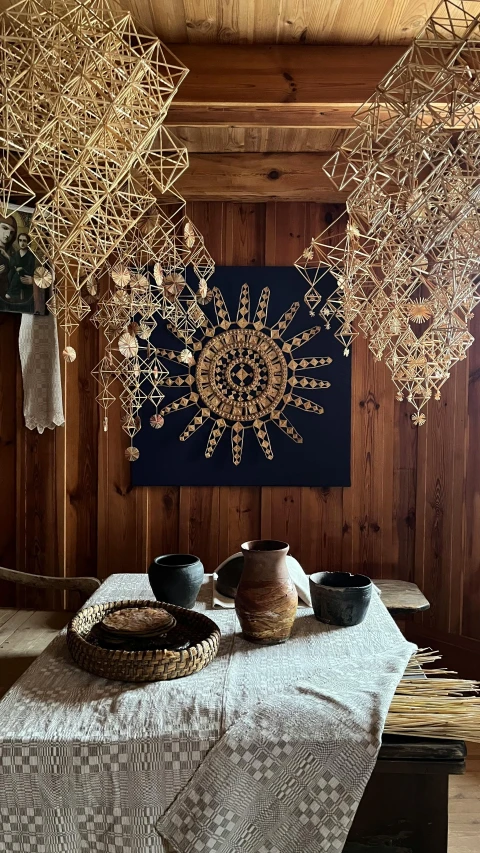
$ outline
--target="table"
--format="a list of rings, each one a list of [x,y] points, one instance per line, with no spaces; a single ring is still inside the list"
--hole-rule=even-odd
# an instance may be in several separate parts
[[[0,797],[0,852],[49,853],[53,850],[68,853],[93,849],[110,853],[119,850],[140,853],[163,849],[153,829],[160,802],[170,803],[217,740],[225,722],[212,715],[216,686],[214,672],[222,688],[222,674],[228,666],[232,634],[225,631],[221,650],[213,666],[179,685],[195,700],[189,706],[196,736],[189,740],[182,754],[178,739],[179,719],[173,702],[165,704],[164,696],[174,699],[179,683],[170,683],[167,691],[160,685],[121,685],[92,677],[78,670],[68,656],[64,636],[58,637],[0,704],[0,748],[1,770],[8,783]],[[377,772],[393,774],[388,768],[401,766],[391,753],[380,758],[371,783],[374,793],[370,796],[368,788],[351,831],[351,843],[362,844],[366,832],[373,836],[371,803],[376,801],[375,785],[385,792],[388,785],[376,782]],[[143,574],[111,577],[99,591],[103,599],[149,597],[148,580]],[[124,789],[130,805],[128,818],[102,807],[101,802],[117,792]],[[443,853],[441,833],[434,838],[413,839],[412,853]],[[408,763],[420,759],[402,756],[405,797],[411,789]],[[235,613],[217,611],[212,615],[223,627],[235,620]],[[385,825],[390,820],[392,838],[394,831],[392,809],[377,813]],[[264,657],[263,651],[249,645],[246,650],[253,660]],[[282,660],[282,646],[269,651],[269,660]],[[274,693],[280,670],[273,665],[270,688]],[[207,582],[197,608],[206,609],[208,599]],[[415,763],[415,775],[425,775],[427,762]],[[454,767],[450,760],[442,769],[443,781]],[[238,713],[235,708],[226,708],[227,716]],[[48,770],[38,774],[38,768],[48,763]],[[327,630],[331,640],[335,641],[335,631]],[[88,714],[82,713],[88,697]],[[71,802],[78,804],[72,815]]]

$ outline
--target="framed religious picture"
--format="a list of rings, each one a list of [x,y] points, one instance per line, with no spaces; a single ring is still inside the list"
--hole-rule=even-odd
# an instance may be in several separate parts
[[[29,234],[31,220],[34,212],[33,208],[17,207],[13,205],[6,212],[6,216],[0,218],[0,311],[7,312],[37,314],[43,315],[47,312],[46,302],[50,295],[49,288],[39,287],[36,281],[39,277],[37,271],[41,266],[35,252],[35,245]]]

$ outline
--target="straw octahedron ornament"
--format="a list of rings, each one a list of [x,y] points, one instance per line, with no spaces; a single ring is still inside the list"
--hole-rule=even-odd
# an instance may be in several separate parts
[[[422,409],[432,396],[437,400],[455,362],[464,357],[473,340],[468,328],[474,306],[479,303],[480,249],[480,150],[477,141],[480,111],[480,30],[477,2],[445,0],[394,68],[380,83],[373,97],[356,114],[356,126],[324,168],[338,187],[350,190],[347,206],[349,223],[346,237],[332,245],[331,228],[312,242],[296,265],[308,281],[307,304],[329,323],[334,316],[338,323],[336,334],[348,349],[359,330],[363,331],[376,358],[385,360],[392,374],[399,400],[406,398],[414,407],[413,422],[420,425],[426,421]],[[317,287],[326,268],[332,271],[339,285],[323,305]]]
[[[147,398],[154,406],[159,427],[158,406],[163,398],[158,383],[167,374],[148,341],[158,315],[170,321],[188,343],[204,316],[190,287],[171,290],[171,284],[184,276],[187,264],[192,266],[198,278],[205,281],[215,268],[201,236],[185,215],[185,202],[171,187],[188,165],[187,151],[163,125],[167,110],[187,71],[154,34],[141,30],[115,0],[23,0],[0,15],[0,54],[4,84],[0,121],[3,156],[0,165],[2,215],[12,202],[27,204],[37,199],[30,232],[40,265],[34,276],[39,287],[54,286],[48,306],[68,336],[88,313],[102,274],[110,275],[110,288],[101,298],[95,320],[107,337],[106,354],[94,372],[102,387],[97,398],[106,411],[115,398],[113,387],[120,381],[124,429],[132,438],[140,426],[138,411]],[[68,362],[76,357],[73,348],[67,345],[64,352]],[[131,447],[127,458],[138,459],[138,450]]]
[[[0,57],[4,71],[4,102],[1,114],[2,136],[8,156],[7,165],[3,161],[4,195],[10,204],[21,176],[26,172],[45,186],[45,195],[38,198],[30,232],[42,260],[47,258],[57,271],[56,289],[64,291],[59,312],[55,299],[49,304],[68,334],[83,317],[83,305],[75,293],[106,259],[114,247],[155,202],[154,190],[162,192],[188,164],[186,153],[161,126],[170,103],[188,70],[154,36],[138,29],[131,16],[113,0],[51,0],[47,2],[23,0],[0,15]],[[157,148],[148,161],[147,155],[155,143]]]

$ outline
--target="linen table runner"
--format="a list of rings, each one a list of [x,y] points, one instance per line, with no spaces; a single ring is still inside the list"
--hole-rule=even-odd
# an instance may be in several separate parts
[[[302,641],[296,635],[297,654],[283,646],[245,649],[243,640],[236,643],[238,654],[233,654],[227,679],[227,720],[238,718],[238,708],[251,706],[251,691],[259,698],[258,704],[231,726],[157,825],[159,831],[179,853],[313,853],[342,850],[359,803],[376,762],[386,715],[396,688],[415,646],[406,642],[376,594],[365,625],[352,629],[326,628],[311,618],[309,609],[300,620]]]

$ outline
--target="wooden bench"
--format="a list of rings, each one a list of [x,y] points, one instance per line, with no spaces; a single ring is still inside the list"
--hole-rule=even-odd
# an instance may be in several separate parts
[[[344,853],[447,853],[448,837],[448,802],[449,776],[463,774],[465,770],[466,747],[463,741],[440,740],[384,735],[383,742],[375,769],[365,791],[349,834]]]
[[[424,611],[430,609],[430,603],[415,583],[391,579],[372,579],[373,583],[379,588],[382,600],[385,605],[391,614],[395,616],[403,616]]]
[[[457,741],[384,735],[378,760],[359,807],[345,847],[345,853],[447,853],[448,841],[448,811],[449,775],[462,775],[465,771],[466,748],[463,741]],[[372,579],[381,592],[382,600],[392,616],[402,619],[430,608],[430,604],[416,584],[397,580]]]

